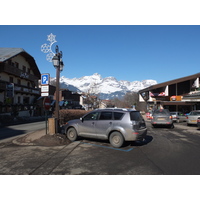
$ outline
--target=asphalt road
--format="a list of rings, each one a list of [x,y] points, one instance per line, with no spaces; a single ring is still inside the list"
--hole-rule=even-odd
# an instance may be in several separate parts
[[[161,128],[152,128],[149,122],[147,122],[148,130],[148,135],[145,142],[141,143],[138,142],[128,143],[122,148],[117,149],[112,147],[107,141],[87,140],[80,140],[69,145],[65,146],[46,147],[42,146],[20,146],[8,142],[0,146],[0,174],[49,174],[72,175],[76,174],[107,175],[187,175],[195,175],[200,174],[200,161],[199,157],[200,151],[200,132],[197,127],[187,127],[185,123],[175,124],[175,129]],[[41,128],[41,122],[37,122],[35,125]],[[30,131],[32,131],[33,126],[28,126]],[[20,130],[28,131],[23,129]]]
[[[12,137],[13,138],[15,136],[19,136],[25,134],[26,134],[37,131],[38,130],[44,129],[45,127],[45,121],[41,121],[39,122],[35,122],[22,124],[14,125],[3,127],[0,128],[0,141],[4,139],[8,138],[8,139]]]

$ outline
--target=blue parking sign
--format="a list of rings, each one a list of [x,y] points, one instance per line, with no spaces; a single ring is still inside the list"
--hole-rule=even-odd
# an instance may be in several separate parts
[[[49,83],[49,74],[42,74],[41,77],[41,85],[48,85]]]

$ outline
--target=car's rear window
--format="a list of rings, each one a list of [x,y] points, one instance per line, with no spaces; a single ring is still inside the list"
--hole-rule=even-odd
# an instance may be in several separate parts
[[[114,120],[121,120],[124,114],[125,113],[118,112],[114,112]]]
[[[143,120],[142,116],[141,116],[140,112],[136,111],[132,111],[131,113],[130,111],[130,115],[131,121],[138,121]]]
[[[191,112],[190,115],[200,115],[200,112]]]
[[[153,115],[170,115],[169,111],[165,109],[158,109],[160,110],[155,110],[153,113]]]
[[[174,112],[170,112],[171,115],[176,115],[178,113]]]

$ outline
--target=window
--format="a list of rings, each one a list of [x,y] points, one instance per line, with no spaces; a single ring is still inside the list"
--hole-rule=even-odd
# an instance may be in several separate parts
[[[19,68],[19,63],[15,62],[15,67],[18,68]]]
[[[200,115],[200,112],[191,112],[190,116],[191,115]]]
[[[118,112],[114,112],[114,120],[121,120],[123,115],[124,115],[124,113]]]
[[[21,80],[19,79],[17,79],[17,84],[21,85]]]
[[[112,112],[101,112],[101,114],[99,120],[111,120],[112,118]]]
[[[132,111],[134,112],[130,112],[130,115],[131,121],[138,121],[142,120],[142,116],[141,116],[140,112],[138,112]]]
[[[23,72],[26,73],[26,68],[27,67],[23,66]]]
[[[159,115],[157,114],[162,115],[170,115],[169,111],[166,109],[157,109],[159,110],[155,110],[153,114]]]
[[[31,98],[27,97],[24,97],[23,100],[23,104],[29,104],[29,99]]]
[[[9,77],[9,82],[12,83],[13,83],[14,80],[13,77]]]
[[[97,120],[98,116],[99,113],[97,112],[94,112],[90,113],[84,117],[84,120]]]
[[[12,60],[8,60],[8,64],[11,65],[12,65]]]

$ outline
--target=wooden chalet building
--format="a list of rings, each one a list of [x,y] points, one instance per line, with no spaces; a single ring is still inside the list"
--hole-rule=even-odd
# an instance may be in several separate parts
[[[36,110],[36,101],[40,96],[40,90],[38,86],[38,81],[41,77],[41,74],[35,61],[34,58],[23,49],[21,48],[0,48],[0,114],[16,114],[24,116],[29,115],[31,112]]]

